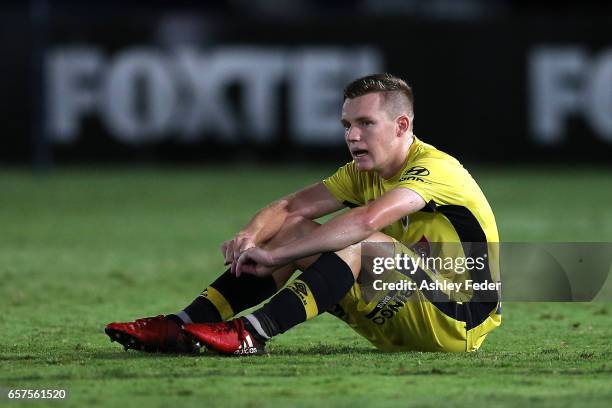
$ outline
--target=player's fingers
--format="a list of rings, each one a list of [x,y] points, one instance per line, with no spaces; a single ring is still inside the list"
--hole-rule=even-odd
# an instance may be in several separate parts
[[[260,265],[257,265],[253,274],[258,276],[259,277],[263,277],[269,275],[270,275],[273,270],[273,268],[259,264]]]
[[[243,271],[246,262],[248,258],[247,254],[244,253],[235,258],[234,264],[234,272],[237,278],[238,277],[243,273]]]
[[[239,243],[238,249],[239,253],[245,252],[246,251],[257,246],[255,244],[252,240],[245,238],[243,238]]]
[[[244,241],[243,239],[239,239],[234,243],[233,250],[233,255],[232,253],[233,259],[239,259],[240,256],[242,251],[242,242]]]
[[[236,262],[236,277],[240,277],[244,272],[248,265],[247,266],[246,259],[248,257],[242,256],[240,256]]]
[[[241,273],[251,274],[252,275],[259,276],[258,272],[257,271],[257,267],[253,264],[243,264],[241,268]]]
[[[226,265],[228,264],[227,259],[227,255],[226,257],[227,251],[228,241],[225,241],[221,246],[221,251],[224,258],[224,264]]]
[[[239,262],[238,260],[234,260],[231,264],[230,271],[230,273],[236,276],[237,277],[239,277],[240,272],[238,271]]]
[[[233,256],[233,249],[234,241],[232,240],[230,241],[229,241],[226,247],[225,256],[225,264],[227,265],[231,263],[235,258]]]
[[[255,263],[248,253],[245,252],[240,255],[237,261],[236,270],[236,276],[238,277],[244,273],[251,273],[252,269],[254,269]]]
[[[256,266],[256,265],[251,259],[246,256],[241,256],[239,261],[239,265],[237,266],[237,270],[239,267],[239,272],[238,272],[240,275],[245,274],[254,274]]]

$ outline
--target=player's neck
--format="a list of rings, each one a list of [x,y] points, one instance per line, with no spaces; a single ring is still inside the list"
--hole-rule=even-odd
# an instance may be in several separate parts
[[[404,142],[398,152],[385,168],[380,170],[378,173],[380,177],[387,180],[393,178],[403,167],[406,161],[411,147],[414,142],[414,138],[412,134]]]

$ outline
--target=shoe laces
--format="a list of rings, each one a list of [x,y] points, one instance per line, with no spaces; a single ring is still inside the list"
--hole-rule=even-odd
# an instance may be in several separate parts
[[[145,326],[149,323],[157,322],[162,320],[166,317],[163,315],[159,315],[154,317],[149,317],[138,319],[134,322],[139,326]]]
[[[234,320],[216,323],[215,323],[211,329],[215,332],[221,334],[236,333],[238,338],[239,342],[241,342],[246,339],[245,333],[245,329],[244,324],[241,319],[232,319]]]

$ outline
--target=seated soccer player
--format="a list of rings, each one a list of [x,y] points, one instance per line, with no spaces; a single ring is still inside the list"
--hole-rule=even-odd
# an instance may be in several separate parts
[[[434,243],[455,243],[464,256],[480,258],[482,268],[453,276],[453,280],[483,282],[497,280],[497,265],[491,244],[499,241],[494,215],[484,195],[471,176],[455,158],[413,136],[413,93],[403,80],[388,74],[377,74],[355,80],[345,88],[341,121],[345,129],[345,140],[353,159],[329,178],[271,203],[255,215],[246,227],[221,246],[229,269],[213,282],[188,306],[178,313],[122,323],[110,323],[105,332],[125,347],[154,352],[192,352],[203,346],[224,354],[250,355],[263,353],[267,340],[327,311],[338,317],[380,349],[391,351],[473,351],[479,348],[487,334],[501,324],[501,307],[497,296],[479,296],[478,290],[465,291],[463,297],[451,296],[448,291],[426,285],[439,277],[449,277],[444,271],[423,267],[406,273],[396,269],[384,274],[386,283],[407,279],[419,284],[416,288],[385,289],[373,284],[377,277],[365,248],[387,252],[392,259],[404,254],[416,258],[430,252]],[[350,208],[321,225],[313,220],[346,207]],[[243,317],[235,316],[268,299],[262,307]],[[289,285],[285,285],[296,270],[303,271]]]

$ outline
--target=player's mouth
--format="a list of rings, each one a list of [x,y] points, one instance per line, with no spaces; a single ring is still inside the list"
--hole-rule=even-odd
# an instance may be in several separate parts
[[[366,156],[368,153],[368,151],[364,149],[356,149],[352,151],[352,154],[354,158],[360,158]]]

